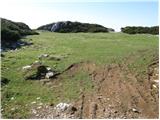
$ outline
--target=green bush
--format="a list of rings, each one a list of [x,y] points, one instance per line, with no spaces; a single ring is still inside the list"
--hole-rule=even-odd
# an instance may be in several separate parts
[[[27,25],[23,23],[15,22],[1,18],[1,31],[2,41],[4,40],[8,40],[12,41],[11,40],[15,41],[21,38],[22,36],[29,35],[37,34],[36,32],[31,30]]]
[[[1,30],[1,38],[3,43],[3,40],[10,41],[15,40],[13,41],[18,41],[16,40],[20,39],[21,36],[18,31],[15,31],[5,28]]]
[[[156,34],[154,35],[159,34],[159,26],[148,27],[144,27],[138,26],[139,27],[131,26],[133,27],[130,26],[126,26],[128,27],[121,28],[121,31],[125,33],[132,34]]]
[[[13,43],[17,42],[17,40],[18,40],[22,37],[28,35],[32,35],[39,34],[29,28],[29,26],[23,23],[17,22],[15,22],[1,18],[1,43],[2,47],[7,47],[7,48],[12,46]]]

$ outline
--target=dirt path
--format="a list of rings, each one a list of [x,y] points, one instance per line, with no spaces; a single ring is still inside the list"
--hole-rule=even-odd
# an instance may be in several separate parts
[[[126,119],[135,118],[158,118],[159,112],[159,97],[158,95],[159,87],[156,80],[158,80],[158,61],[157,61],[148,66],[148,79],[142,81],[144,82],[140,83],[139,83],[135,75],[128,70],[127,67],[120,65],[114,64],[106,66],[100,67],[96,66],[94,63],[88,62],[82,62],[77,64],[73,64],[66,69],[62,74],[63,76],[63,73],[71,75],[71,76],[75,74],[76,72],[81,71],[86,71],[92,79],[94,91],[91,93],[87,93],[84,91],[82,91],[81,95],[78,100],[72,103],[72,107],[73,106],[77,109],[75,113],[70,114],[68,111],[65,115],[65,117],[59,115],[60,117],[58,118],[115,118],[128,118]],[[55,111],[51,113],[55,115]],[[64,114],[63,112],[59,114]]]
[[[88,71],[91,77],[94,84],[94,93],[90,94],[89,95],[84,93],[85,98],[84,99],[83,117],[81,118],[157,118],[158,116],[158,94],[154,93],[153,92],[153,88],[152,88],[150,80],[146,80],[143,84],[139,84],[136,77],[132,74],[130,72],[129,74],[127,69],[123,68],[119,65],[114,65],[106,66],[102,68],[95,67],[95,65],[91,63],[80,63],[79,65],[75,65],[68,71],[66,72],[69,72],[73,74],[73,71],[77,71],[77,69],[85,70]],[[77,101],[76,106],[78,107],[79,103]]]

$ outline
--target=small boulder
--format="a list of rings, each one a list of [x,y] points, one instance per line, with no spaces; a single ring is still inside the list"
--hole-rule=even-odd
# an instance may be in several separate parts
[[[40,79],[45,78],[46,73],[48,72],[46,68],[46,66],[42,65],[33,65],[30,70],[29,70],[24,73],[24,77],[26,80],[29,79]]]
[[[154,83],[152,86],[153,88],[157,88],[157,87]]]
[[[23,72],[25,80],[30,80],[28,79],[33,80],[38,80],[46,78],[48,79],[53,77],[53,76],[57,74],[57,71],[53,70],[48,66],[43,65],[40,61],[36,61],[30,65],[25,66],[21,69],[25,70]]]
[[[31,65],[28,65],[21,68],[24,70],[27,70],[31,69]]]
[[[45,77],[48,79],[53,77],[54,75],[54,73],[53,72],[49,72],[45,74],[47,75]]]
[[[136,113],[140,113],[139,112],[136,108],[132,108],[132,111]]]
[[[153,80],[154,82],[159,84],[159,80]]]
[[[33,64],[32,62],[32,66],[35,65],[41,65],[41,62],[36,60]]]
[[[59,111],[65,111],[70,105],[71,104],[63,103],[59,103],[59,105],[58,103],[54,109],[58,110]]]
[[[45,58],[50,56],[47,54],[41,54],[43,55],[39,55],[38,58],[40,59]]]
[[[45,68],[49,71],[53,70],[49,67]]]

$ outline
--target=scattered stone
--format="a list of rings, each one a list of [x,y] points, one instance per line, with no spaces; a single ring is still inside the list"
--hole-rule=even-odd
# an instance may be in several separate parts
[[[24,70],[27,70],[31,69],[31,65],[28,65],[21,68]]]
[[[15,109],[16,108],[11,108],[11,111],[14,111]]]
[[[47,75],[45,77],[48,79],[54,76],[54,73],[53,72],[49,72],[45,74]]]
[[[102,99],[104,97],[101,95],[97,97],[99,98],[97,99]]]
[[[159,80],[154,80],[154,82],[159,83]]]
[[[37,106],[37,109],[41,109],[42,107],[43,106],[39,106],[38,108]]]
[[[16,98],[12,97],[11,96],[11,100],[14,100]]]
[[[37,101],[33,101],[32,103],[31,101],[31,104],[35,104],[36,102]]]
[[[109,104],[108,106],[111,107],[113,106]]]
[[[58,103],[54,109],[61,111],[65,111],[70,105],[71,104],[63,103],[59,103],[59,105]]]
[[[107,98],[108,102],[110,99],[111,98]]]
[[[37,104],[40,105],[40,106],[44,104],[42,103]]]
[[[41,65],[41,62],[36,60],[32,65],[32,66],[37,65]]]
[[[49,106],[46,106],[46,108],[49,108]]]
[[[159,76],[159,74],[157,73],[154,75]]]
[[[38,112],[34,109],[32,109],[32,113],[35,114]]]
[[[40,59],[45,58],[50,56],[47,54],[41,54],[43,55],[39,55],[38,58]]]
[[[43,64],[39,61],[36,61],[30,65],[25,66],[21,69],[25,70],[23,72],[25,80],[40,80],[46,78],[48,79],[52,77],[56,74],[58,73],[54,70],[54,72],[49,66],[41,65]]]
[[[35,98],[38,100],[40,100],[40,97]]]
[[[155,84],[151,85],[155,88],[157,88],[157,86]]]
[[[48,72],[46,68],[46,66],[42,65],[32,65],[30,70],[29,70],[25,72],[24,73],[24,77],[27,81],[28,79],[32,80],[36,79],[36,80],[40,79],[45,78],[46,73]]]
[[[132,108],[132,111],[138,113],[140,112],[135,108]]]
[[[51,68],[49,67],[45,68],[49,71],[51,71]]]

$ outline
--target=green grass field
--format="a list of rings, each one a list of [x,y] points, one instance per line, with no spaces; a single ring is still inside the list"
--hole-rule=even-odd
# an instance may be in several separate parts
[[[132,61],[128,67],[133,71],[142,74],[146,71],[147,66],[154,58],[158,53],[158,37],[154,35],[144,34],[131,35],[120,33],[59,33],[43,32],[39,31],[41,35],[28,36],[22,40],[33,42],[33,45],[24,47],[15,51],[9,51],[4,53],[6,57],[3,57],[1,62],[2,66],[1,70],[2,76],[7,78],[11,81],[9,83],[1,88],[2,94],[2,112],[3,118],[28,118],[31,105],[31,102],[36,101],[36,97],[40,97],[41,102],[48,104],[53,103],[57,103],[63,101],[71,101],[77,98],[80,88],[77,84],[82,80],[85,84],[82,86],[88,91],[92,90],[92,84],[89,77],[87,73],[81,72],[71,78],[65,75],[61,81],[63,87],[55,89],[49,87],[42,84],[38,81],[25,81],[23,77],[22,71],[22,67],[30,64],[37,60],[39,55],[44,54],[54,55],[59,56],[67,56],[60,61],[50,60],[46,58],[42,60],[43,64],[47,65],[59,71],[62,71],[70,65],[74,63],[78,63],[84,61],[90,61],[99,65],[108,65],[112,63],[121,63],[128,59]],[[70,79],[73,79],[74,82],[71,82]],[[64,97],[58,97],[59,95],[62,96]],[[10,98],[14,97],[14,99]]]

